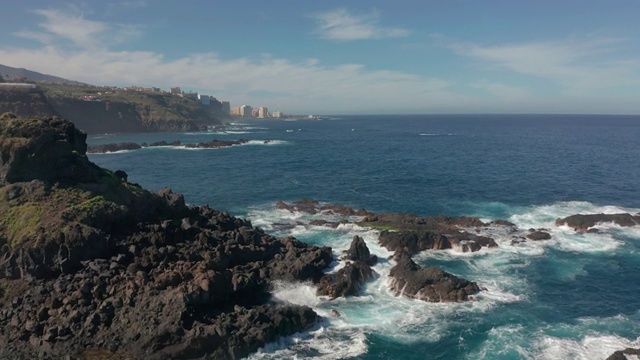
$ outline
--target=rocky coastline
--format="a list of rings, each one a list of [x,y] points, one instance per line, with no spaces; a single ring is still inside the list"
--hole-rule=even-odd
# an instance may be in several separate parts
[[[481,235],[482,228],[495,227],[513,236],[512,243],[553,240],[549,229],[521,229],[506,220],[483,221],[474,217],[422,216],[410,214],[383,214],[305,199],[293,203],[279,202],[275,206],[285,211],[332,215],[332,221],[311,220],[303,225],[335,227],[348,223],[379,230],[378,243],[394,254],[387,260],[372,255],[363,239],[355,235],[348,250],[340,256],[345,265],[337,271],[326,273],[338,256],[329,247],[310,246],[291,237],[276,238],[252,226],[251,222],[205,206],[186,206],[183,196],[166,189],[153,193],[127,181],[127,173],[102,169],[87,159],[86,135],[69,122],[58,118],[34,119],[5,114],[0,119],[0,359],[32,358],[47,359],[237,359],[247,356],[267,344],[299,332],[307,331],[321,324],[322,318],[309,307],[279,302],[270,297],[272,281],[307,282],[315,285],[317,295],[332,298],[360,295],[367,282],[379,275],[374,269],[378,261],[395,261],[390,271],[390,289],[397,294],[425,302],[472,302],[477,294],[486,290],[474,281],[460,278],[435,267],[421,267],[411,257],[420,252],[452,249],[463,252],[487,251],[500,245],[490,237]],[[579,232],[597,231],[597,224],[612,223],[621,226],[636,226],[640,221],[640,214],[579,214],[556,220],[556,226],[568,226]],[[187,146],[175,141],[148,144],[120,145],[102,148],[106,152],[126,146]],[[213,148],[242,144],[216,140],[193,147]],[[637,353],[633,348],[613,353],[612,359]]]
[[[150,143],[142,143],[140,144],[132,142],[128,142],[112,143],[88,146],[87,153],[107,153],[111,152],[137,150],[144,148],[169,146],[178,147],[183,147],[189,149],[211,149],[227,147],[238,145],[246,144],[250,141],[245,139],[233,140],[222,140],[214,139],[208,142],[198,143],[183,143],[179,140],[175,140],[170,142],[165,141],[161,141]],[[265,140],[264,143],[269,143],[269,140]]]
[[[269,291],[271,280],[320,282],[324,270],[333,260],[331,248],[310,246],[291,238],[277,239],[252,226],[250,222],[207,207],[186,207],[183,197],[168,190],[152,193],[126,181],[126,175],[123,171],[112,172],[92,164],[86,157],[86,136],[67,121],[58,119],[26,119],[4,114],[0,120],[0,215],[0,358],[81,359],[126,358],[134,359],[199,358],[240,358],[281,337],[308,330],[322,319],[309,307],[272,302]]]

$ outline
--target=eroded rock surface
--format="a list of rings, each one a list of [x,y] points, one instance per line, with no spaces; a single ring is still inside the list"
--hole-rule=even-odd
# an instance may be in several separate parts
[[[580,232],[585,232],[600,223],[611,223],[625,227],[636,226],[640,225],[640,214],[632,215],[628,213],[621,213],[617,214],[578,214],[556,220],[556,225],[559,226],[566,225]]]
[[[470,296],[480,291],[479,286],[474,282],[459,278],[440,269],[435,267],[422,268],[412,260],[408,254],[400,252],[396,254],[395,259],[397,263],[390,271],[390,276],[394,278],[392,285],[392,289],[398,293],[413,298],[429,302],[457,302],[470,300]]]
[[[313,326],[320,319],[309,307],[270,303],[270,282],[274,280],[319,282],[324,270],[333,260],[331,248],[306,245],[293,238],[277,239],[252,226],[250,222],[210,208],[186,206],[183,197],[166,189],[154,194],[126,181],[126,173],[103,170],[86,159],[85,136],[70,123],[59,119],[1,118],[0,123],[0,296],[0,358],[102,358],[106,357],[162,359],[171,358],[237,358],[245,356],[267,343]]]

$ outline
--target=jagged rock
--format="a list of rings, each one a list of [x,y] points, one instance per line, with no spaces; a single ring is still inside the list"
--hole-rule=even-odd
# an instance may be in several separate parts
[[[577,231],[586,232],[599,223],[613,223],[620,226],[627,227],[640,225],[640,214],[632,215],[628,213],[622,213],[618,214],[580,214],[574,215],[564,218],[560,218],[555,221],[557,226],[567,225]]]
[[[361,287],[370,279],[373,277],[373,272],[369,266],[362,261],[358,261],[351,263],[349,263],[335,273],[324,275],[318,284],[317,293],[319,295],[324,295],[333,298],[359,295]]]
[[[425,250],[430,249],[438,250],[451,248],[451,243],[445,236],[438,232],[424,231],[420,232],[416,231],[394,231],[382,230],[379,236],[379,243],[390,251],[403,251],[412,254]]]
[[[374,265],[377,261],[377,257],[375,255],[371,255],[369,250],[364,240],[359,236],[355,235],[350,246],[350,247],[347,251],[346,258],[350,260],[357,261],[361,261],[370,266]]]
[[[97,181],[102,172],[100,168],[88,160],[86,156],[86,135],[75,128],[71,122],[55,118],[41,120],[37,119],[6,118],[0,121],[0,133],[3,140],[0,144],[0,184],[38,180],[73,184],[78,182]]]
[[[395,257],[397,264],[390,270],[390,276],[394,278],[392,284],[392,289],[398,293],[413,298],[430,302],[453,302],[469,300],[470,296],[480,291],[480,289],[476,283],[460,278],[434,267],[422,268],[414,262],[408,254],[399,251]]]

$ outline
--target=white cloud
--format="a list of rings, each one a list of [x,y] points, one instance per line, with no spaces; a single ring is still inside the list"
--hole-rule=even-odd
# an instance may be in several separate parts
[[[244,103],[269,106],[273,110],[325,113],[330,112],[397,112],[418,111],[443,102],[455,103],[453,95],[446,91],[452,83],[441,79],[424,77],[399,71],[383,70],[370,70],[363,64],[342,64],[328,67],[316,58],[296,62],[266,54],[258,58],[223,59],[215,53],[198,53],[167,60],[162,53],[139,51],[117,51],[111,46],[125,40],[130,33],[136,34],[138,28],[120,26],[87,19],[75,9],[68,12],[57,10],[36,10],[35,13],[43,17],[44,21],[38,25],[42,31],[38,32],[23,31],[15,35],[39,40],[45,45],[40,48],[0,48],[0,57],[3,63],[84,82],[102,85],[126,85],[157,86],[167,89],[172,86],[202,91],[237,104]],[[395,36],[403,32],[398,29],[376,28],[371,25],[367,37]],[[354,27],[363,26],[362,19],[355,19]],[[69,42],[75,47],[61,46]]]
[[[377,12],[359,16],[350,14],[346,9],[339,9],[315,15],[318,26],[318,31],[323,38],[334,40],[350,41],[355,40],[376,39],[400,37],[409,35],[410,31],[400,28],[391,28],[378,26],[379,16]]]
[[[67,42],[79,48],[96,50],[94,49],[101,48],[120,43],[140,34],[139,30],[135,26],[118,24],[112,25],[102,22],[85,19],[83,14],[73,7],[69,7],[67,11],[55,9],[37,9],[32,12],[43,17],[44,21],[37,24],[43,31],[18,31],[13,34],[24,38],[36,40],[46,45],[51,45],[55,42]]]
[[[609,88],[628,85],[640,84],[640,59],[633,59],[625,61],[615,61],[610,59],[619,58],[614,54],[619,50],[615,47],[624,41],[618,39],[597,39],[579,41],[571,40],[485,46],[477,44],[457,43],[448,45],[455,53],[484,61],[498,69],[507,69],[517,73],[533,76],[551,81],[560,85],[569,93],[576,94],[583,94],[593,92],[600,92],[605,88]]]
[[[214,53],[195,54],[170,61],[165,60],[162,54],[151,52],[119,52],[106,50],[96,51],[81,50],[70,52],[51,47],[46,47],[39,49],[0,49],[0,56],[7,65],[19,66],[88,83],[125,85],[158,86],[167,89],[172,86],[201,90],[224,99],[230,99],[235,103],[261,104],[289,111],[338,112],[367,112],[375,106],[390,106],[386,111],[397,112],[401,109],[433,107],[436,98],[443,99],[450,95],[445,91],[452,83],[439,79],[428,79],[417,75],[387,70],[370,71],[362,64],[346,64],[335,66],[323,66],[316,58],[298,62],[267,56],[260,59],[243,58],[224,60]],[[223,89],[223,93],[216,93],[213,89]],[[267,95],[257,96],[253,93],[263,93]]]

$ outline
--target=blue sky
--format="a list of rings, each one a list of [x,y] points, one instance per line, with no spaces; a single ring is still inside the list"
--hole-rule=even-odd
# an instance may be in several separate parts
[[[244,104],[300,114],[443,113],[559,113],[640,114],[640,0],[489,1],[371,0],[353,1],[188,1],[149,0],[109,1],[58,1],[30,0],[0,4],[0,64],[33,70],[98,85],[180,87],[230,101],[233,107]]]

